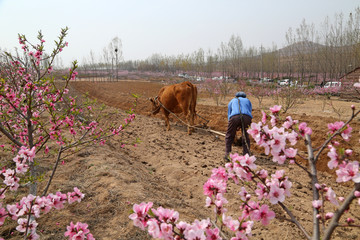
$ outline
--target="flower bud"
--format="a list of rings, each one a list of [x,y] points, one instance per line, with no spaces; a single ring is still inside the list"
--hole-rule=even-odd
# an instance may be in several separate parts
[[[354,220],[351,218],[347,218],[346,221],[348,224],[354,223]]]
[[[329,212],[327,214],[326,212],[325,219],[326,220],[328,220],[332,218],[334,214],[335,213]]]
[[[360,191],[355,191],[354,193],[355,197],[360,198]]]

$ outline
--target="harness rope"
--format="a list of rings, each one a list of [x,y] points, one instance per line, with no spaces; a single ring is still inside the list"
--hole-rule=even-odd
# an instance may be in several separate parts
[[[158,98],[158,96],[156,96],[154,100],[158,102],[159,103],[159,107],[155,110],[152,112],[156,112],[160,107],[160,106],[162,107],[171,114],[172,114],[180,121],[185,125],[188,127],[193,127],[191,128],[202,130],[208,132],[210,132],[221,135],[225,137],[226,135],[223,133],[212,130],[210,128],[206,129],[193,126],[190,125],[185,122],[174,113],[169,110],[162,104]],[[242,133],[244,140],[245,138],[245,143],[249,151],[249,155],[251,156],[252,154],[246,140],[245,136],[243,120],[241,112],[240,104],[240,100],[239,102],[239,105],[241,118],[242,126]],[[198,114],[196,112],[196,115],[205,120],[206,121],[207,121],[205,125],[210,121],[202,117]]]
[[[219,132],[213,131],[215,130],[201,128],[196,126],[192,126],[185,122],[174,113],[172,112],[163,105],[158,98],[158,96],[153,99],[159,103],[159,107],[155,110],[151,112],[153,113],[156,112],[161,107],[162,107],[168,112],[171,114],[172,114],[181,122],[188,127],[201,130],[216,133],[225,136],[225,134]],[[200,114],[194,113],[201,118],[206,121],[205,125],[210,121],[206,119],[199,115]]]
[[[156,102],[156,100],[160,103],[158,107],[153,111],[152,112],[151,114],[153,114],[160,109],[160,104],[161,104],[159,100],[158,101],[158,97],[157,95],[154,99]]]

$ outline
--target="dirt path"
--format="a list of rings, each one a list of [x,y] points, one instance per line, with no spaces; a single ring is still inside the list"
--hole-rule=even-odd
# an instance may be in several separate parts
[[[133,226],[128,217],[134,203],[153,201],[155,207],[161,206],[179,211],[181,220],[190,222],[194,220],[213,216],[212,210],[204,208],[205,200],[202,188],[213,168],[223,165],[224,138],[200,130],[192,135],[187,135],[185,127],[172,121],[172,131],[166,132],[163,119],[146,116],[150,110],[146,97],[156,95],[160,85],[155,86],[148,83],[127,85],[105,84],[95,84],[81,82],[76,88],[82,92],[89,92],[101,102],[121,110],[109,120],[118,120],[120,125],[126,115],[122,112],[133,104],[131,93],[138,93],[142,95],[138,102],[136,119],[126,131],[126,136],[132,139],[139,138],[141,142],[137,146],[127,145],[122,149],[122,136],[113,138],[104,146],[95,145],[68,159],[64,165],[60,166],[49,192],[70,191],[75,185],[87,195],[83,201],[67,207],[61,211],[52,213],[40,219],[41,237],[48,240],[64,239],[63,235],[69,222],[87,222],[96,239],[105,240],[136,240],[151,239],[147,233]],[[311,191],[307,175],[292,165],[277,166],[264,156],[259,149],[253,147],[258,165],[272,173],[279,169],[284,169],[293,183],[291,202],[286,199],[285,204],[291,209],[308,231],[311,231]],[[253,239],[304,239],[300,231],[285,219],[285,214],[279,207],[274,206],[277,217],[271,224],[265,227],[256,223],[253,229]],[[226,106],[198,105],[198,113],[211,121],[208,125],[219,131],[226,131]],[[240,186],[230,186],[228,210],[230,215],[238,213],[238,194]],[[339,228],[332,239],[358,239],[360,232],[357,228]],[[315,129],[326,129],[325,120],[298,113],[298,117],[312,123]],[[333,186],[334,179],[329,173],[323,173],[319,181],[327,183],[341,193],[349,190],[346,186],[338,185]],[[18,239],[16,235],[11,237],[12,229],[10,225],[3,233],[6,239]],[[352,216],[358,223],[360,220],[360,212],[358,206],[355,213],[346,217]],[[319,134],[314,136],[319,141],[327,136],[321,130]],[[254,114],[256,119],[260,119],[260,109],[255,109]],[[241,148],[234,146],[234,152],[239,152]],[[49,159],[49,170],[52,163]]]

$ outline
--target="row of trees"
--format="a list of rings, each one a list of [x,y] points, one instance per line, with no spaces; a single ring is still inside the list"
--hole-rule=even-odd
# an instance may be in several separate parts
[[[84,60],[79,70],[80,74],[96,70],[114,74],[116,70],[164,72],[174,74],[181,72],[185,72],[200,76],[211,77],[216,72],[238,79],[245,78],[296,78],[302,84],[306,82],[315,84],[332,79],[338,79],[346,73],[360,66],[360,8],[357,8],[347,16],[343,14],[337,14],[332,22],[327,17],[317,29],[314,24],[308,24],[305,20],[295,29],[290,28],[286,34],[286,47],[280,49],[275,45],[269,48],[259,47],[245,47],[240,36],[232,35],[228,42],[222,42],[216,51],[200,49],[189,54],[182,54],[175,56],[168,56],[160,54],[154,54],[145,60],[135,61],[123,61],[121,40],[117,38],[113,39],[108,46],[103,49],[103,53],[96,59],[94,52],[90,52],[90,56]]]

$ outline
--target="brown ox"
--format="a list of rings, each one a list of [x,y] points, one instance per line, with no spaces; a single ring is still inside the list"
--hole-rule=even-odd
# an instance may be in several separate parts
[[[193,126],[196,113],[195,109],[196,105],[197,95],[197,87],[188,81],[181,83],[162,87],[159,92],[157,97],[153,98],[149,98],[153,105],[152,112],[153,115],[157,114],[161,110],[165,117],[165,122],[168,132],[170,129],[169,116],[170,112],[173,113],[183,113],[187,119],[188,125]],[[192,134],[191,133],[193,129],[188,126],[188,134]]]

